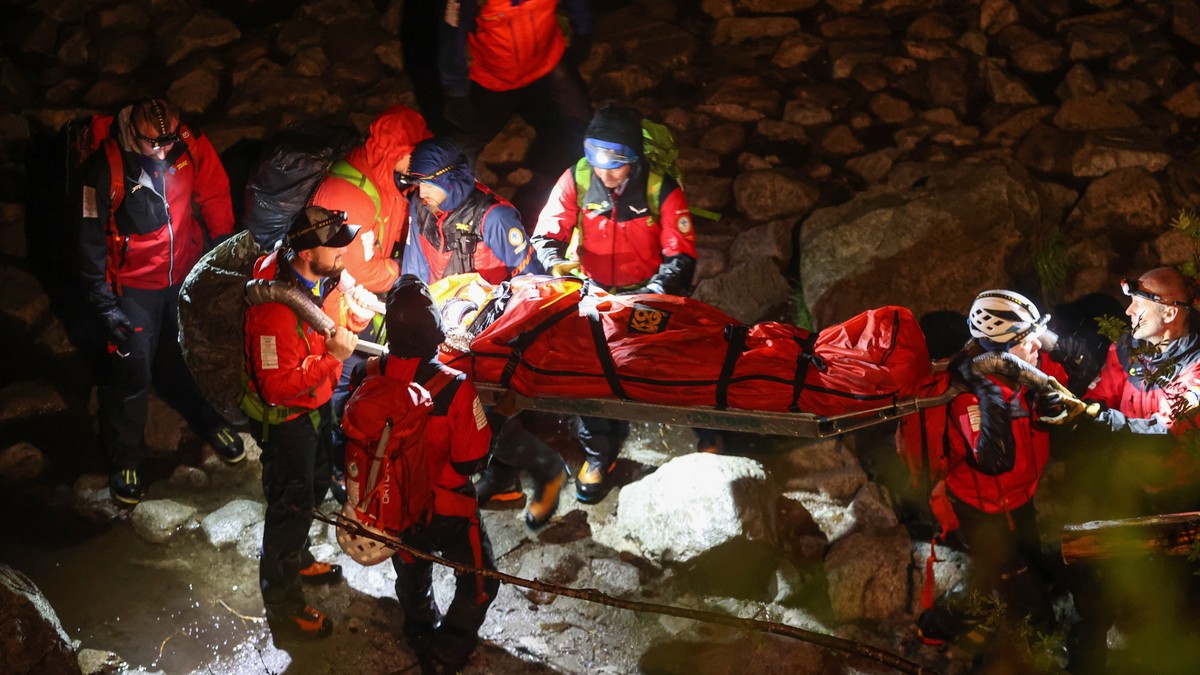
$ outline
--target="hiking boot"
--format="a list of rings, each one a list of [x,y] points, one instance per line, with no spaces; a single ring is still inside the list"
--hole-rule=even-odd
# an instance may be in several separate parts
[[[501,502],[506,502],[519,500],[525,496],[517,472],[513,470],[495,470],[490,464],[475,484],[476,495],[478,504],[482,506],[492,501]]]
[[[528,506],[525,515],[525,521],[527,526],[532,529],[538,529],[547,523],[557,510],[560,495],[563,487],[569,478],[569,468],[564,464],[560,473],[546,483],[537,485],[534,491],[533,497]]]
[[[239,434],[227,426],[221,426],[212,431],[206,438],[207,442],[226,463],[234,464],[243,460],[246,454],[244,444]]]
[[[917,619],[918,638],[925,644],[935,646],[945,644],[962,638],[969,644],[979,648],[985,642],[987,629],[977,620],[959,613],[942,605],[936,604],[931,609],[923,611]]]
[[[585,461],[576,477],[576,497],[578,501],[589,504],[595,503],[603,499],[608,482],[609,477],[615,465],[615,461],[606,467],[589,457]]]
[[[117,503],[125,505],[137,505],[141,501],[144,489],[137,469],[123,469],[111,475],[109,484],[111,496]]]
[[[305,606],[302,610],[290,612],[280,615],[274,615],[268,610],[267,614],[268,624],[273,634],[310,639],[328,637],[333,632],[333,622],[323,613],[309,606]]]
[[[335,583],[342,580],[343,576],[342,569],[340,565],[316,561],[299,572],[301,580],[309,584],[326,584]]]

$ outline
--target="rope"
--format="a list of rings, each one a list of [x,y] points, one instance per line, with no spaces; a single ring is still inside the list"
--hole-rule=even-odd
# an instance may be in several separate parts
[[[518,577],[494,570],[488,570],[461,564],[416,549],[394,538],[368,530],[356,522],[337,513],[328,515],[314,509],[316,519],[344,530],[351,535],[371,539],[416,558],[451,568],[458,574],[467,573],[495,579],[514,586],[628,610],[673,616],[787,637],[817,645],[830,650],[862,657],[892,668],[899,672],[917,675],[935,675],[934,671],[890,652],[872,646],[779,623],[737,617],[704,611],[659,604],[625,600],[606,595],[594,589],[576,589]]]

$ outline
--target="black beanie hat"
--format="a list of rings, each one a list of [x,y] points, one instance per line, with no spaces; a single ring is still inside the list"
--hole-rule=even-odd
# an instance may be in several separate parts
[[[595,114],[586,129],[585,137],[624,145],[634,150],[639,157],[643,156],[644,148],[640,113],[632,108],[610,104]]]
[[[440,314],[423,281],[415,275],[405,274],[393,285],[386,302],[385,325],[390,353],[401,358],[430,358],[436,355],[439,346],[445,338]]]

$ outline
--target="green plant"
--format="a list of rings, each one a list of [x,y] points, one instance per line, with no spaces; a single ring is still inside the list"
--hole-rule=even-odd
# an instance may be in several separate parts
[[[793,324],[810,331],[814,331],[815,321],[806,303],[801,283],[798,280],[794,285],[791,298],[793,306]]]
[[[1034,262],[1043,297],[1047,303],[1051,304],[1055,301],[1066,286],[1069,268],[1069,256],[1065,242],[1059,229],[1055,227],[1048,232],[1040,247],[1035,253]]]

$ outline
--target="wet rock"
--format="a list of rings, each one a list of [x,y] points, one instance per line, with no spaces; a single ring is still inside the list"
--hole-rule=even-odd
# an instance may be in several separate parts
[[[969,556],[956,549],[942,545],[936,545],[932,547],[936,556],[936,561],[933,566],[934,580],[934,597],[939,598],[966,581],[970,568],[971,561]],[[925,582],[924,574],[931,547],[930,542],[914,541],[912,545],[913,588],[921,589]],[[919,594],[913,594],[914,605],[909,609],[914,612],[921,611]]]
[[[265,514],[265,506],[262,502],[243,500],[239,499],[232,501],[219,509],[205,516],[200,523],[209,541],[213,546],[218,547],[237,541],[242,533],[250,526],[257,522],[261,522]]]
[[[775,493],[761,464],[751,459],[697,453],[673,459],[645,478],[624,488],[620,495],[615,526],[617,534],[635,544],[648,559],[666,562],[685,563],[716,547],[735,540],[749,542],[770,542],[774,539],[773,520]]]
[[[776,260],[765,258],[743,262],[714,277],[702,280],[692,294],[693,298],[717,307],[743,323],[753,323],[763,319],[767,313],[790,300],[792,292],[787,282],[779,272]]]
[[[21,572],[5,564],[0,564],[0,621],[4,628],[0,633],[0,671],[8,673],[81,673],[80,668],[75,656],[77,645],[66,633],[52,606],[33,582]]]
[[[1020,232],[1032,232],[1041,221],[1037,191],[1025,172],[1013,164],[997,163],[959,166],[933,174],[922,189],[911,192],[883,191],[863,194],[840,206],[816,211],[802,224],[799,249],[804,297],[820,327],[846,319],[868,308],[894,304],[906,305],[917,314],[970,304],[971,289],[1007,285],[1010,272],[1006,257],[1024,242]],[[956,300],[948,296],[949,289],[964,289]],[[892,281],[883,289],[876,281],[886,277]]]
[[[194,518],[197,512],[196,508],[168,499],[144,500],[133,509],[130,521],[138,535],[146,541],[153,543],[164,543],[170,540],[178,531],[190,529],[196,525]]]
[[[900,617],[909,611],[909,583],[908,572],[912,557],[910,537],[902,526],[876,533],[854,533],[836,542],[831,546],[825,561],[825,568],[829,586],[829,596],[834,616],[840,623],[862,619],[888,619]]]
[[[77,660],[81,671],[85,675],[112,675],[127,672],[129,664],[125,660],[115,653],[96,649],[80,649]]]
[[[67,406],[61,395],[48,381],[23,381],[10,384],[0,390],[0,422],[22,420],[65,411]]]
[[[815,203],[820,196],[820,191],[811,185],[794,172],[789,170],[760,170],[740,173],[733,183],[734,198],[739,211],[754,221],[769,221],[791,216],[799,216],[807,212]]]
[[[237,541],[236,550],[241,557],[252,560],[256,560],[260,557],[263,538],[263,522],[255,522],[243,529],[237,537]],[[344,568],[349,569],[345,564]]]
[[[46,470],[48,462],[44,454],[33,444],[25,441],[21,441],[0,451],[0,481],[21,482],[31,480],[38,477]]]
[[[78,478],[72,488],[74,500],[73,507],[76,513],[93,522],[105,522],[129,516],[129,511],[117,505],[112,501],[109,486],[109,476],[102,474],[84,474]]]

